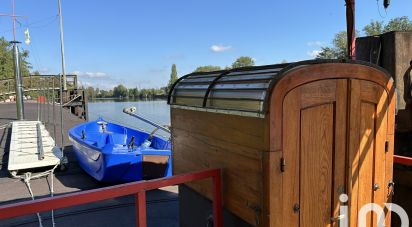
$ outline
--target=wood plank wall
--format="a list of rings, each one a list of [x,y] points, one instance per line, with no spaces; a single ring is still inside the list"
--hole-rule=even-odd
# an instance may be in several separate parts
[[[234,214],[243,218],[252,225],[257,225],[261,222],[263,187],[263,177],[262,164],[264,153],[269,151],[268,132],[268,120],[260,118],[246,117],[224,114],[220,114],[171,108],[171,118],[173,141],[173,162],[174,174],[178,174],[198,170],[218,167],[223,169],[223,198],[224,206],[234,213]],[[188,184],[194,190],[210,198],[212,194],[211,187],[211,182],[205,181]]]

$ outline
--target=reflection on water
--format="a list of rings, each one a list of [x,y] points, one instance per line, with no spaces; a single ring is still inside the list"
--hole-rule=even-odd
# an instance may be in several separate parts
[[[170,125],[170,108],[166,100],[138,100],[134,101],[126,100],[114,100],[106,99],[104,100],[91,100],[88,104],[88,108],[89,120],[96,120],[99,116],[106,120],[110,122],[117,123],[128,127],[140,129],[150,132],[154,129],[154,127],[137,119],[133,117],[123,113],[123,108],[133,106],[137,108],[136,113],[161,125]],[[169,137],[168,133],[159,130],[158,134]]]

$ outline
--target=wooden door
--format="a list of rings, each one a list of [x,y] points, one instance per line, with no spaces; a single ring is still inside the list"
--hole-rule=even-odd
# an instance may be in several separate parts
[[[283,212],[282,216],[283,226],[329,226],[331,222],[331,217],[338,214],[339,208],[336,204],[339,196],[345,185],[345,156],[346,146],[347,96],[348,82],[344,79],[338,80],[324,80],[310,83],[294,89],[285,97],[283,106],[284,110],[283,117],[283,144],[286,167],[283,176]]]
[[[338,226],[338,221],[331,220],[339,215],[340,202],[338,197],[344,193],[349,195],[349,204],[341,204],[350,206],[350,221],[350,226],[356,226],[357,220],[357,213],[362,203],[377,202],[382,205],[386,198],[384,194],[385,175],[384,171],[385,167],[385,142],[387,123],[387,96],[385,90],[377,84],[368,81],[340,79],[318,81],[300,86],[292,90],[285,98],[283,105],[283,144],[284,158],[287,164],[283,177],[283,202],[282,218],[283,226]],[[380,188],[373,192],[374,184],[378,184]],[[373,227],[372,216],[369,216],[372,225],[368,225]]]
[[[387,174],[386,161],[390,162],[391,159],[386,160],[386,147],[388,128],[388,96],[384,88],[372,82],[354,79],[350,81],[350,97],[349,122],[350,132],[348,136],[348,166],[349,170],[348,179],[348,185],[350,220],[350,226],[357,226],[359,210],[366,204],[371,203],[375,203],[379,205],[383,208],[388,199],[387,186],[389,181],[391,181],[391,174]],[[377,218],[375,213],[369,212],[366,218],[367,226],[377,226]],[[386,218],[387,226],[390,226],[389,216]]]

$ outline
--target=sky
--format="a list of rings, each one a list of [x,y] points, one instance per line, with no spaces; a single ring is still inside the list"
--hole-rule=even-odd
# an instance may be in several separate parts
[[[184,75],[203,65],[230,66],[239,56],[249,56],[255,59],[256,65],[276,64],[284,60],[289,62],[310,59],[319,51],[321,46],[330,46],[335,33],[346,29],[344,0],[316,0],[312,1],[294,0],[283,1],[269,0],[248,1],[244,0],[139,0],[62,0],[62,10],[65,46],[66,72],[78,74],[83,85],[109,89],[121,83],[127,87],[150,88],[158,88],[166,85],[169,79],[172,64],[176,64],[179,77]],[[45,74],[56,74],[61,72],[59,29],[57,0],[15,0],[15,14],[26,16],[18,18],[17,29],[17,40],[22,41],[21,48],[30,52],[30,59],[33,69]],[[359,31],[372,20],[387,21],[394,17],[407,16],[412,20],[412,0],[393,0],[386,11],[381,0],[358,1],[356,3],[356,27]],[[9,40],[13,38],[11,18],[0,16],[0,35]],[[11,0],[0,0],[0,13],[11,13]],[[29,45],[24,44],[24,31],[27,27],[32,41]]]

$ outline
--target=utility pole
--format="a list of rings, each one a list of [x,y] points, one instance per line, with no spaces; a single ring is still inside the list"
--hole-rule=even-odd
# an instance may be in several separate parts
[[[61,56],[62,74],[63,91],[66,91],[67,89],[66,75],[65,68],[65,62],[64,43],[64,39],[63,28],[62,19],[61,4],[61,0],[58,0],[58,10],[59,20],[60,36],[60,40]]]
[[[356,39],[355,20],[355,0],[345,0],[346,6],[346,11],[347,31],[347,50],[349,58],[355,60],[356,58]]]
[[[15,15],[15,10],[14,0],[12,0],[12,13],[11,15],[7,14],[0,14],[0,16],[9,16],[12,18],[13,26],[13,41],[11,42],[13,46],[14,67],[15,77],[15,87],[16,99],[17,119],[19,120],[23,120],[24,118],[24,103],[23,101],[24,89],[22,85],[23,84],[20,67],[21,68],[20,56],[19,52],[18,45],[21,42],[16,41],[16,18],[18,17],[22,17],[24,16]]]

